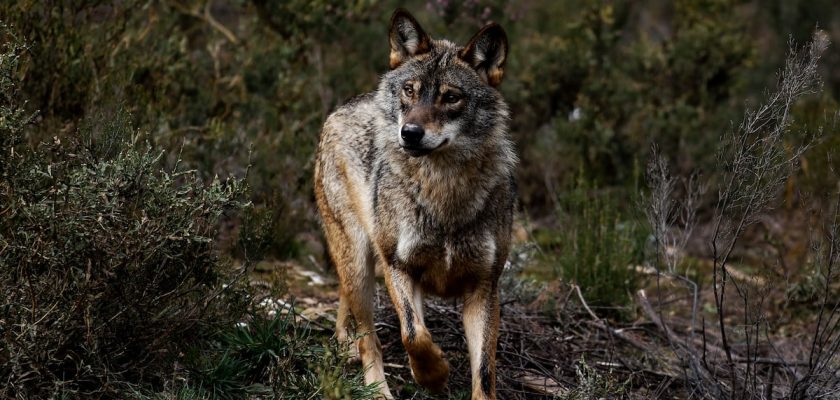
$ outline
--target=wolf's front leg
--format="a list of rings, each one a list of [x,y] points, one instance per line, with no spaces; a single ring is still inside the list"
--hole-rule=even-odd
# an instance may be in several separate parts
[[[431,391],[439,393],[444,390],[448,382],[449,370],[448,362],[444,359],[442,350],[433,342],[430,334],[423,321],[422,296],[413,280],[403,271],[390,265],[385,271],[386,284],[400,320],[402,341],[409,356],[409,361],[413,376],[417,382]]]
[[[496,399],[496,367],[496,350],[500,316],[498,287],[495,283],[480,286],[474,291],[466,295],[464,301],[464,324],[470,359],[472,382],[472,400]]]

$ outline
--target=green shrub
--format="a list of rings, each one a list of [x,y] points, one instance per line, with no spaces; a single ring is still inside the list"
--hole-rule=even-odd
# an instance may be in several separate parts
[[[540,11],[527,13],[521,20],[511,21],[512,37],[518,37],[512,46],[509,78],[502,87],[513,110],[513,122],[523,160],[520,172],[523,200],[526,205],[552,205],[553,190],[573,183],[574,175],[561,173],[583,164],[587,176],[609,186],[628,186],[633,183],[633,164],[644,159],[651,143],[656,142],[679,163],[673,163],[682,172],[713,165],[712,150],[717,142],[717,129],[733,118],[743,91],[743,80],[753,59],[753,44],[743,26],[743,21],[734,10],[736,1],[717,0],[640,3],[597,0],[540,3]],[[646,23],[638,18],[641,13],[655,19]]]
[[[119,1],[90,0],[74,2],[0,2],[0,16],[12,25],[13,31],[33,44],[21,61],[22,90],[32,102],[28,108],[41,110],[41,123],[29,129],[29,136],[42,141],[73,132],[85,116],[96,114],[100,108],[123,104],[137,128],[149,132],[148,140],[155,146],[180,149],[182,167],[195,170],[203,180],[228,171],[244,172],[249,149],[253,149],[248,180],[251,201],[277,211],[273,217],[272,253],[278,257],[294,256],[294,238],[300,232],[316,229],[311,192],[312,158],[323,118],[333,108],[352,96],[375,87],[377,71],[387,67],[387,37],[381,22],[368,27],[364,22],[372,16],[372,1],[244,1],[226,2],[199,0],[164,2],[141,0]],[[378,58],[370,57],[368,46],[349,43],[372,41],[373,33],[382,45],[376,47]]]
[[[185,344],[193,343],[217,327],[232,324],[241,316],[247,299],[231,265],[218,256],[214,240],[218,232],[218,222],[226,211],[242,209],[243,180],[231,179],[204,184],[194,173],[177,167],[164,170],[164,153],[145,144],[144,136],[132,128],[125,115],[118,112],[89,119],[77,133],[54,138],[51,142],[31,145],[25,140],[24,127],[30,119],[15,98],[21,46],[8,34],[0,58],[0,84],[3,95],[0,107],[0,150],[3,154],[0,178],[0,371],[0,397],[34,398],[63,397],[119,397],[120,390],[133,383],[161,385]]]
[[[634,266],[642,264],[647,233],[643,225],[623,213],[619,205],[622,198],[626,198],[623,192],[600,190],[580,180],[576,187],[559,198],[558,229],[549,231],[540,238],[545,250],[543,261],[551,265],[555,276],[580,286],[584,296],[590,305],[602,307],[623,307],[631,302],[632,296],[639,284],[639,278]]]
[[[23,104],[20,100],[18,72],[21,66],[21,54],[27,50],[19,38],[13,35],[5,24],[0,21],[0,45],[3,45],[0,49],[0,155],[0,175],[5,181],[18,172],[21,155],[14,151],[26,140],[22,130],[34,119],[34,113],[27,113]]]
[[[235,399],[264,396],[276,399],[287,399],[291,400],[313,398],[340,400],[373,399],[378,392],[377,385],[365,386],[363,372],[348,364],[348,349],[333,338],[315,333],[295,320],[293,313],[284,314],[278,313],[270,317],[261,312],[253,314],[247,324],[240,324],[223,330],[205,346],[193,348],[186,359],[186,366],[189,370],[186,387],[203,394],[207,399]]]

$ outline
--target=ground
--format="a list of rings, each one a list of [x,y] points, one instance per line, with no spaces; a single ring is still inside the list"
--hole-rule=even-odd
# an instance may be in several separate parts
[[[678,277],[657,274],[651,267],[627,265],[643,277],[641,287],[633,296],[633,303],[609,308],[590,306],[577,286],[559,281],[537,282],[528,278],[522,267],[534,253],[528,250],[527,235],[521,235],[523,240],[517,246],[502,282],[502,322],[498,352],[498,389],[501,399],[571,398],[689,398],[688,378],[693,372],[678,349],[685,343],[704,348],[711,364],[723,363],[724,355],[715,326],[716,316],[710,281],[711,261],[695,250],[696,257],[689,257],[694,268],[688,275],[699,283],[696,303],[692,287]],[[800,211],[781,210],[758,224],[746,235],[742,253],[730,273],[739,290],[761,292],[767,332],[775,339],[763,344],[735,348],[736,356],[756,358],[756,374],[775,374],[779,363],[764,355],[778,347],[782,358],[798,364],[808,349],[808,327],[813,326],[814,314],[808,307],[790,304],[792,285],[768,285],[784,276],[790,282],[797,274],[788,265],[803,265],[805,236],[801,234],[805,222]],[[426,299],[427,323],[434,339],[444,351],[451,366],[449,393],[440,397],[431,396],[416,385],[411,377],[406,354],[401,342],[396,314],[380,279],[376,300],[378,334],[382,342],[389,384],[398,397],[419,399],[469,398],[469,365],[458,300]],[[312,328],[328,334],[333,334],[338,298],[336,278],[320,257],[309,255],[303,261],[263,262],[258,264],[252,279],[258,287],[284,287],[284,298],[292,300],[300,319],[309,323]],[[727,324],[737,327],[744,316],[741,308],[733,308],[725,316]],[[788,261],[763,268],[762,261],[774,251]],[[748,332],[735,329],[730,334],[740,345]],[[732,301],[739,300],[735,290],[729,289]],[[783,231],[782,226],[797,228]]]

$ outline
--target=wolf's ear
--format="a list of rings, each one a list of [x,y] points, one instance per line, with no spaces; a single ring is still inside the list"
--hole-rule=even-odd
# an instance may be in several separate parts
[[[390,66],[392,69],[396,68],[411,57],[431,51],[431,39],[425,32],[413,16],[406,9],[399,8],[394,13],[391,19],[391,25],[389,33],[390,49]]]
[[[484,81],[490,85],[495,87],[501,83],[504,71],[504,66],[508,50],[508,42],[506,33],[497,23],[491,23],[483,27],[478,33],[476,33],[473,37],[459,54],[460,58],[472,66],[479,74]]]

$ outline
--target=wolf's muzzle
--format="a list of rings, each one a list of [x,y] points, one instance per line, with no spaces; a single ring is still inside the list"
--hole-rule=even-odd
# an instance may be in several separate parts
[[[425,132],[423,127],[419,125],[415,124],[407,123],[401,129],[401,137],[403,140],[406,147],[419,147],[422,139],[423,139]]]
[[[413,157],[418,157],[427,155],[449,143],[449,139],[440,135],[434,135],[426,136],[424,128],[420,125],[411,123],[407,123],[401,128],[400,135],[400,147],[409,155]]]

